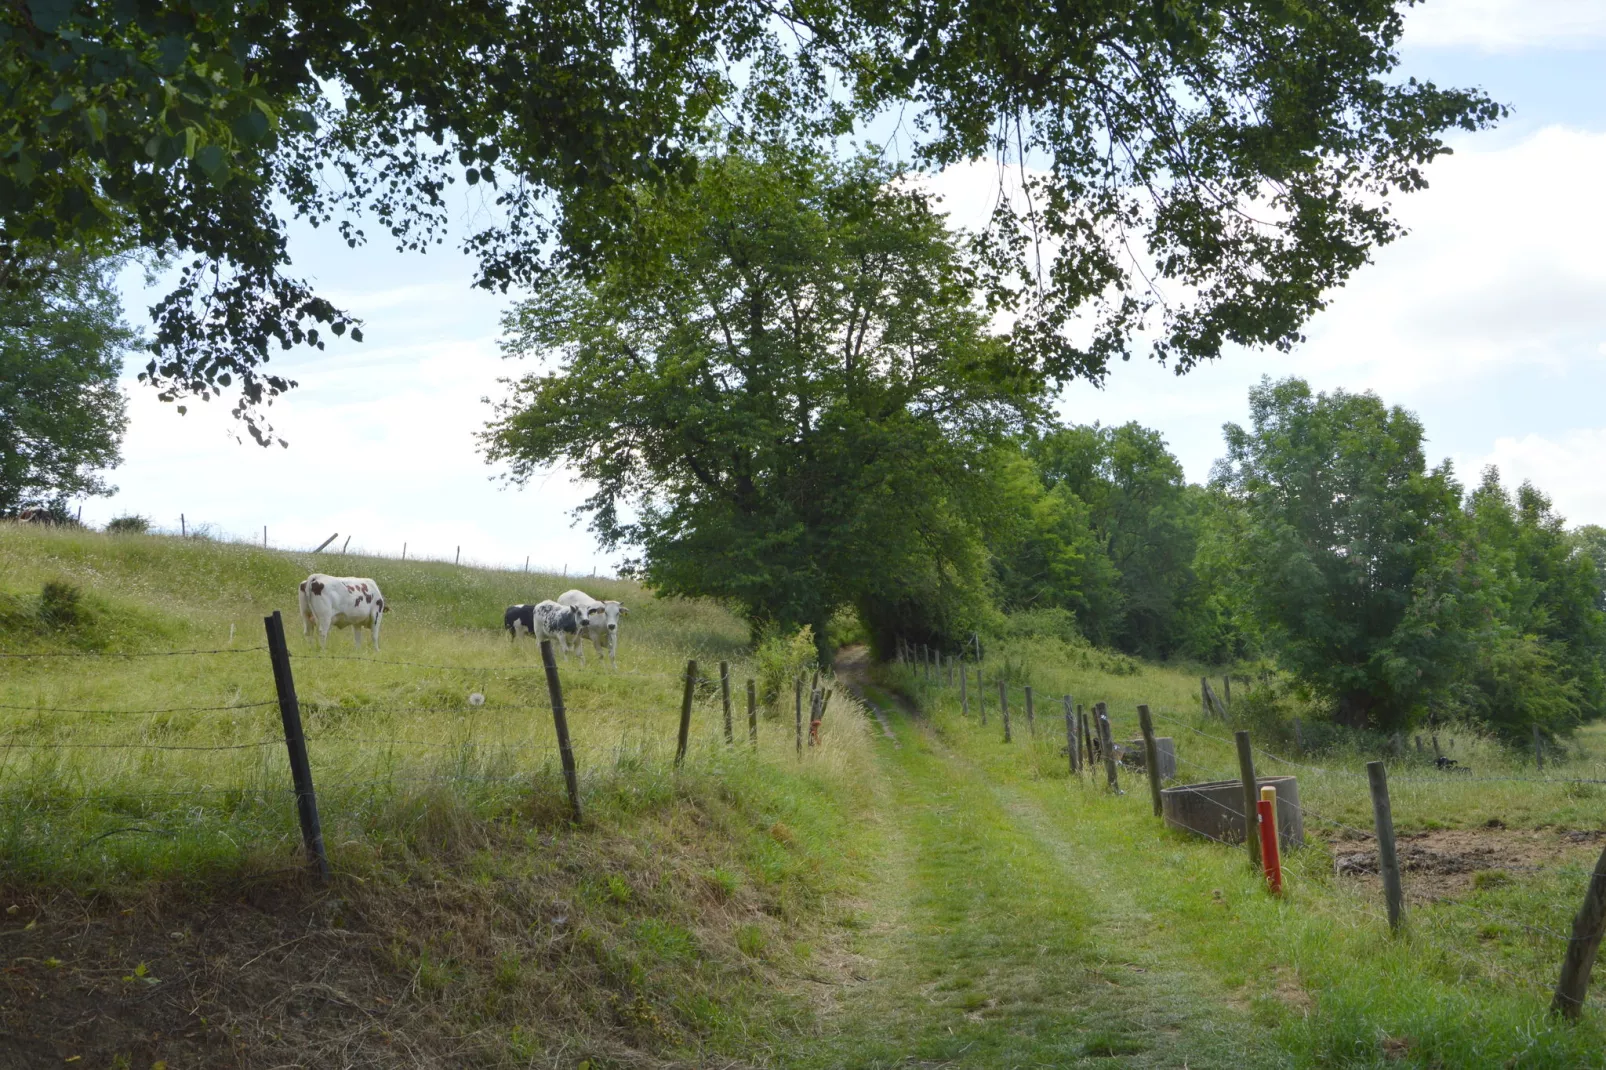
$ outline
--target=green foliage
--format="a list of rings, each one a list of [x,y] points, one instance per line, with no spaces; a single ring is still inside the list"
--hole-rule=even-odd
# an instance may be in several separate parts
[[[107,523],[105,530],[107,534],[147,534],[152,526],[149,518],[139,515],[130,514],[114,518]]]
[[[1228,455],[1218,468],[1217,482],[1245,510],[1246,523],[1240,547],[1253,604],[1285,669],[1333,702],[1337,721],[1352,727],[1400,728],[1454,682],[1469,636],[1471,605],[1461,596],[1468,560],[1459,488],[1446,465],[1428,472],[1422,450],[1423,429],[1415,417],[1399,408],[1388,410],[1374,394],[1314,395],[1303,381],[1291,379],[1274,384],[1267,380],[1250,392],[1251,427],[1226,426]]]
[[[801,675],[819,666],[817,646],[812,628],[806,625],[790,633],[773,628],[759,640],[753,653],[759,699],[773,715],[778,715],[784,699],[792,693],[794,681]]]
[[[553,463],[567,463],[598,488],[584,508],[605,545],[638,544],[642,578],[663,593],[711,595],[731,601],[758,630],[810,626],[821,643],[838,608],[853,605],[883,651],[897,632],[945,641],[966,634],[986,603],[986,552],[977,533],[991,506],[991,487],[973,461],[1034,412],[1045,385],[1037,369],[984,330],[984,317],[972,300],[970,267],[939,217],[885,165],[864,159],[846,164],[774,147],[760,155],[733,153],[706,161],[696,187],[643,196],[639,214],[653,254],[610,266],[593,278],[555,277],[507,317],[507,352],[550,359],[546,369],[519,379],[483,441],[489,459],[508,462],[521,482]]]
[[[124,323],[114,277],[123,259],[68,253],[48,257],[36,255],[25,260],[26,277],[0,289],[0,417],[0,516],[13,515],[21,508],[62,502],[68,497],[112,493],[98,472],[119,463],[119,445],[126,426],[126,402],[117,385],[125,354],[137,337]]]
[[[932,168],[1000,152],[1041,160],[1024,206],[1003,198],[980,244],[993,303],[1014,313],[1016,340],[1048,361],[1056,378],[1100,376],[1140,329],[1152,326],[1156,352],[1185,368],[1232,343],[1290,345],[1328,292],[1396,234],[1388,194],[1422,187],[1424,166],[1443,152],[1442,130],[1487,126],[1504,111],[1484,96],[1395,74],[1402,4],[1242,10],[1221,0],[1183,8],[1125,0],[1071,20],[1041,5],[937,16],[923,3],[837,0],[799,11],[743,0],[661,10],[577,2],[449,4],[429,10],[391,0],[356,6],[317,0],[249,7],[42,1],[0,6],[0,50],[7,148],[0,155],[0,284],[16,273],[9,252],[23,239],[64,247],[126,231],[145,249],[173,249],[188,261],[175,289],[157,303],[157,354],[144,373],[169,399],[239,388],[239,411],[260,443],[270,441],[255,408],[295,384],[262,368],[274,347],[326,344],[325,332],[360,337],[349,315],[287,272],[292,219],[333,226],[355,247],[375,220],[400,248],[424,249],[443,240],[451,185],[490,187],[491,217],[465,241],[483,287],[544,283],[550,268],[637,257],[656,235],[636,226],[635,191],[691,181],[712,120],[743,135],[834,139],[891,110],[919,106],[911,157]],[[1156,254],[1146,272],[1134,268],[1128,243],[1134,235]],[[1081,347],[1065,328],[1079,319],[1093,328]]]

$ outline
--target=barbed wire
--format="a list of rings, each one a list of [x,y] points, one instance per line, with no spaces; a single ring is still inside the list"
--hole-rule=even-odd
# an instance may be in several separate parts
[[[194,649],[129,653],[89,651],[85,652],[45,652],[23,653],[0,653],[0,659],[84,658],[121,658],[126,659],[156,657],[189,656],[256,653],[268,651],[266,645],[240,648]]]
[[[101,714],[123,716],[143,716],[174,713],[207,712],[253,709],[276,705],[277,700],[263,700],[257,702],[207,706],[188,706],[152,709],[81,708],[47,707],[28,705],[0,704],[0,709],[39,713],[76,714]]]
[[[88,749],[122,750],[195,751],[220,751],[253,749],[284,744],[281,738],[250,743],[203,745],[138,743],[35,743],[8,741],[3,745],[8,749],[35,750],[65,750]]]

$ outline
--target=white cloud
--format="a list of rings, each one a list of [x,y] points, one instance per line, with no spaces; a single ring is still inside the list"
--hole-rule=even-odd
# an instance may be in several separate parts
[[[1543,48],[1587,48],[1606,39],[1606,5],[1597,0],[1429,0],[1408,12],[1404,40],[1408,46],[1477,49],[1489,52],[1507,52]]]
[[[1471,483],[1484,466],[1491,464],[1498,466],[1504,484],[1512,488],[1526,480],[1531,481],[1550,496],[1558,512],[1574,523],[1606,523],[1606,483],[1600,479],[1606,458],[1606,428],[1573,429],[1552,438],[1536,434],[1497,438],[1488,453],[1469,462],[1462,470],[1464,477]]]

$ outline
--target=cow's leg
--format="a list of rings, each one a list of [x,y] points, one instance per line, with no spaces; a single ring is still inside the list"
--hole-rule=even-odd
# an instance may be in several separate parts
[[[371,638],[374,650],[377,653],[379,649],[379,640],[380,628],[382,621],[382,611],[374,614],[370,620],[370,626]]]
[[[332,615],[328,617],[320,617],[318,621],[319,647],[320,651],[326,649],[330,627],[333,621]]]
[[[360,651],[362,647],[362,640],[361,635],[362,625],[360,622],[354,621],[351,626],[355,647]]]

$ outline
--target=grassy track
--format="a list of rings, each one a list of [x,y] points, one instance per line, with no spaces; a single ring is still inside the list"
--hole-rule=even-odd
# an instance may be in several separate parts
[[[903,746],[879,745],[889,783],[885,849],[874,894],[876,922],[863,948],[877,963],[874,980],[851,996],[827,1043],[792,1065],[884,1067],[917,1063],[967,1067],[1110,1065],[1210,1067],[1276,1065],[1276,1057],[1250,1028],[1249,1015],[1226,1005],[1228,993],[1161,932],[1131,894],[1129,872],[1071,839],[1044,801],[999,780],[916,722],[899,713],[894,721]]]

